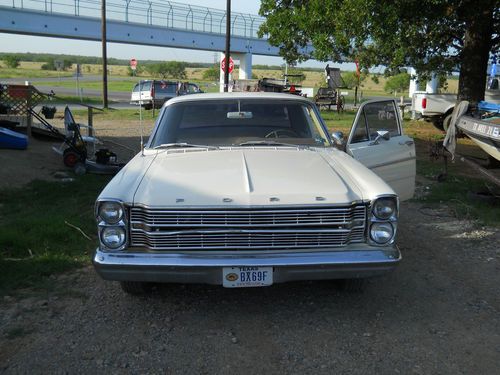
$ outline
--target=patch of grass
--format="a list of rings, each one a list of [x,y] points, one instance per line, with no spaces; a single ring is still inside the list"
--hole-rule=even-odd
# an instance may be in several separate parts
[[[345,111],[339,114],[335,111],[321,111],[321,116],[325,122],[330,132],[337,131],[342,131],[346,135],[347,135],[351,127],[355,117],[357,111]]]
[[[85,175],[70,183],[36,181],[21,189],[4,190],[0,192],[0,207],[2,207],[0,217],[0,294],[22,286],[35,286],[48,276],[68,270],[89,263],[91,254],[97,243],[95,224],[93,214],[94,202],[99,192],[109,180],[107,176]],[[95,240],[90,241],[86,239],[76,230],[66,225],[66,221],[78,227]]]
[[[65,96],[57,95],[54,99],[49,102],[46,102],[45,105],[60,104],[85,104],[92,105],[98,107],[102,107],[103,102],[100,97],[82,97],[82,101],[79,96]],[[108,100],[110,106],[117,102]]]
[[[485,180],[460,175],[452,168],[448,171],[448,175],[443,182],[436,182],[429,185],[429,194],[415,200],[435,204],[442,204],[444,203],[455,211],[457,217],[463,219],[476,219],[482,224],[500,226],[500,199],[485,201],[479,198],[474,198],[476,193],[485,192],[492,188]],[[435,181],[437,176],[444,171],[442,163],[433,162],[419,159],[417,162],[417,174]]]
[[[131,93],[135,84],[141,80],[136,78],[134,81],[124,78],[120,80],[112,80],[108,81],[108,90],[115,92],[126,92]],[[71,81],[65,80],[63,81],[50,81],[36,82],[36,85],[41,87],[46,86],[55,87],[76,88],[76,81]],[[85,94],[85,90],[102,90],[102,81],[101,80],[97,81],[80,81],[79,86]]]
[[[0,78],[19,78],[20,81],[31,78],[41,78],[52,77],[56,78],[60,76],[61,77],[68,77],[72,75],[72,73],[66,72],[62,72],[58,73],[57,71],[46,71],[39,69],[33,68],[35,69],[23,69],[22,67],[14,68],[15,69],[2,67],[0,70]]]
[[[137,109],[109,109],[102,111],[93,111],[94,121],[98,121],[129,120],[139,121],[140,117],[140,112],[138,106]],[[154,115],[152,110],[146,110],[142,109],[142,116],[143,120],[151,122],[152,119],[156,119],[159,113],[159,110],[155,110]],[[76,110],[72,111],[75,117],[76,121],[79,121],[80,119],[85,122],[87,121],[87,109],[80,110]]]

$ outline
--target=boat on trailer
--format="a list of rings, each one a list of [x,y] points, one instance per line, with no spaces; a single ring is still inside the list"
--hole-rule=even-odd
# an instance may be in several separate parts
[[[500,161],[500,105],[488,103],[486,103],[481,107],[482,102],[479,107],[480,111],[483,108],[488,110],[488,114],[487,117],[477,118],[466,115],[460,117],[457,122],[457,128],[474,142],[489,155],[499,161]]]

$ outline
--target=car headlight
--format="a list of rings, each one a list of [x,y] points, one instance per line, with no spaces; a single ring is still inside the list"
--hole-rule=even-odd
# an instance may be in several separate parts
[[[371,224],[370,233],[371,239],[378,244],[385,244],[389,242],[393,238],[394,234],[394,229],[393,225],[389,222],[376,222]]]
[[[377,219],[386,220],[397,217],[397,204],[395,199],[391,198],[381,198],[376,200],[374,204],[372,209],[373,213]]]
[[[101,241],[107,248],[112,249],[117,249],[124,245],[126,239],[126,235],[124,227],[104,227],[101,232]]]
[[[99,205],[98,214],[101,220],[102,220],[106,223],[111,224],[115,224],[122,220],[124,213],[123,207],[120,203],[111,201],[109,202],[103,202]]]

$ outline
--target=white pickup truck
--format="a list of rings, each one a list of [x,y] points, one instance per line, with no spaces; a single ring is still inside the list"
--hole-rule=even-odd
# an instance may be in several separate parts
[[[446,131],[451,120],[451,115],[457,100],[457,94],[440,94],[421,92],[418,91],[413,94],[412,101],[412,105],[411,109],[414,114],[415,118],[422,118],[427,121],[432,122],[436,128]],[[491,102],[496,104],[500,103],[500,89],[485,90],[485,101]]]

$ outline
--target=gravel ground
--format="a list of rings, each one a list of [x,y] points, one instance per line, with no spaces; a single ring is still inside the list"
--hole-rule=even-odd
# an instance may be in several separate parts
[[[100,373],[262,374],[333,374],[497,374],[500,355],[500,300],[498,290],[500,283],[500,233],[496,229],[476,227],[473,223],[455,220],[446,209],[432,209],[416,203],[402,204],[399,242],[405,260],[394,273],[370,281],[364,293],[352,294],[340,291],[334,282],[307,282],[283,284],[265,288],[231,290],[213,286],[195,285],[170,285],[158,287],[150,297],[125,296],[117,284],[100,280],[91,267],[54,278],[46,292],[24,291],[14,296],[6,296],[0,303],[0,371],[7,374]]]
[[[61,177],[65,178],[74,176],[71,169],[65,167],[62,160],[62,156],[52,150],[53,145],[58,149],[62,142],[56,140],[52,141],[41,141],[31,137],[27,150],[16,150],[2,149],[0,153],[0,189],[9,188],[19,188],[36,179],[52,181],[58,181]],[[140,127],[137,121],[121,120],[118,126],[116,121],[99,121],[94,128],[97,137],[102,143],[95,148],[108,148],[116,153],[120,162],[128,162],[140,149]],[[151,119],[146,119],[144,123],[145,141],[151,132],[154,124]],[[52,125],[60,129],[64,133],[63,118],[60,116],[50,121]],[[93,150],[89,146],[89,153],[93,154]],[[84,130],[83,135],[87,135]]]

